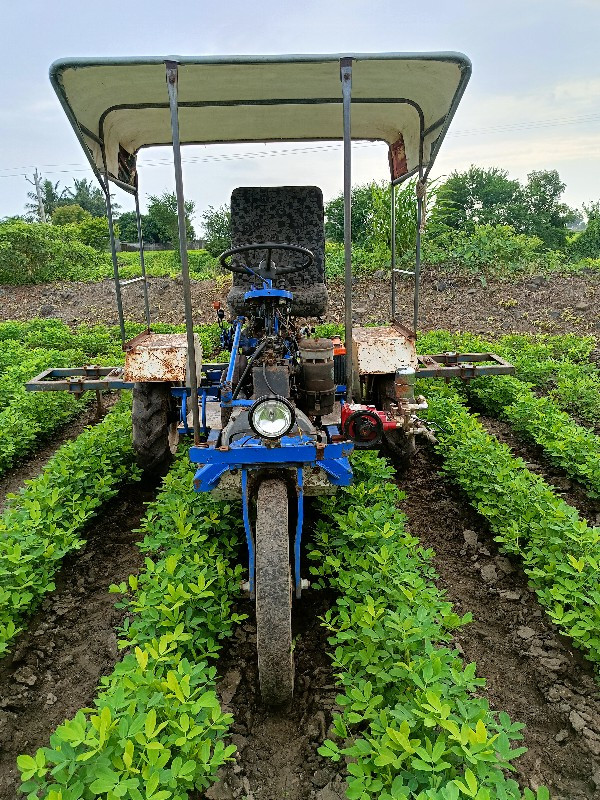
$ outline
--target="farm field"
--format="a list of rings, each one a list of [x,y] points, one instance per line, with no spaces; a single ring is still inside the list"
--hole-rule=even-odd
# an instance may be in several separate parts
[[[480,334],[499,334],[512,332],[600,334],[597,306],[600,289],[600,272],[596,270],[585,274],[523,276],[500,281],[488,276],[484,286],[478,277],[459,277],[430,269],[424,274],[421,300],[421,330],[460,328]],[[104,322],[117,324],[112,280],[91,283],[70,281],[20,286],[0,285],[0,320],[24,320],[40,317],[62,320],[70,325]],[[357,321],[363,324],[382,324],[386,322],[389,305],[390,277],[379,271],[367,277],[357,277],[354,288],[355,300],[354,311]],[[171,324],[184,323],[180,278],[150,277],[149,294],[153,318]],[[225,276],[218,280],[192,280],[192,297],[196,324],[212,323],[215,318],[212,302],[217,299],[225,300],[230,285]],[[343,282],[335,278],[329,280],[329,307],[325,320],[330,323],[343,321]],[[143,315],[140,290],[132,287],[122,293],[126,319],[143,322]],[[412,306],[412,290],[408,284],[398,282],[398,307],[406,310]]]
[[[438,445],[423,445],[404,474],[381,452],[355,455],[355,485],[311,506],[307,569],[314,583],[294,611],[297,696],[290,716],[266,714],[258,697],[252,607],[239,591],[245,560],[240,510],[192,492],[184,445],[162,484],[143,483],[132,459],[128,395],[108,401],[101,420],[93,419],[93,405],[58,395],[23,397],[21,381],[50,363],[112,363],[121,356],[115,327],[90,324],[71,329],[61,319],[0,323],[0,390],[6,411],[0,413],[0,437],[11,443],[24,428],[18,449],[2,446],[0,540],[0,798],[14,799],[23,780],[24,797],[69,800],[80,798],[323,800],[368,798],[578,800],[600,796],[600,471],[600,378],[591,310],[548,332],[520,317],[528,333],[508,334],[496,299],[498,321],[471,325],[472,334],[454,334],[450,296],[445,322],[419,339],[422,352],[464,348],[495,351],[514,362],[517,376],[454,385],[430,382],[420,388],[430,399],[429,419],[437,425]],[[199,327],[205,353],[218,350],[216,325]],[[536,287],[526,301],[534,305],[545,288]],[[332,333],[335,311],[321,332]]]

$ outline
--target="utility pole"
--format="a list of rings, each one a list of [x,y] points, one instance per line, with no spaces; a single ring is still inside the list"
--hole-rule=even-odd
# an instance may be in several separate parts
[[[31,184],[35,186],[38,203],[38,213],[40,221],[45,224],[47,220],[43,200],[40,181],[40,176],[36,167],[33,181],[26,177],[26,180]]]

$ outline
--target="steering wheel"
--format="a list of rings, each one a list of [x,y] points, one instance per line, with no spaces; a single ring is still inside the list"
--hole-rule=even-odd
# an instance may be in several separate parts
[[[257,274],[262,278],[272,276],[276,277],[307,269],[314,263],[314,255],[312,251],[301,246],[283,243],[261,242],[232,248],[220,254],[219,259],[222,267],[234,273],[245,275]],[[266,266],[260,268],[260,262],[255,266],[234,262],[227,260],[236,255],[253,251],[267,251],[267,256],[265,260]],[[305,257],[303,262],[295,264],[280,266],[275,265],[271,269],[271,252],[277,250],[299,254]]]

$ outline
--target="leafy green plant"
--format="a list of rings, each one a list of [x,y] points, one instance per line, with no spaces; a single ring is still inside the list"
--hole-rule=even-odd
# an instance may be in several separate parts
[[[563,469],[566,473],[584,486],[591,497],[600,497],[600,439],[590,431],[574,423],[570,416],[559,409],[551,399],[536,397],[526,384],[510,375],[473,381],[467,389],[467,394],[486,410],[509,421],[518,433],[541,447],[549,460]]]
[[[459,618],[436,585],[430,551],[424,550],[404,527],[404,517],[397,507],[404,496],[392,481],[392,470],[384,460],[369,452],[353,456],[356,483],[336,496],[319,501],[321,513],[310,558],[315,562],[312,573],[339,592],[339,599],[322,620],[330,634],[336,677],[344,692],[336,698],[343,711],[334,717],[335,740],[327,739],[318,752],[336,762],[345,757],[349,774],[347,796],[351,800],[410,798],[438,800],[522,798],[517,782],[503,774],[525,748],[511,748],[511,742],[522,738],[520,724],[512,723],[507,714],[494,715],[485,699],[477,696],[485,682],[475,676],[475,664],[463,665],[451,642],[454,629],[469,622],[470,615]],[[538,798],[549,797],[542,789]]]
[[[113,409],[102,422],[81,434],[77,439],[62,446],[36,479],[28,482],[18,494],[10,496],[8,506],[0,518],[0,654],[5,652],[9,643],[23,628],[23,622],[45,595],[54,589],[54,576],[65,554],[83,546],[82,532],[86,523],[98,510],[104,502],[115,495],[125,480],[136,480],[140,473],[134,465],[130,431],[131,423],[129,403],[124,399]]]
[[[598,426],[600,422],[600,376],[597,369],[588,359],[597,344],[592,336],[583,337],[570,334],[557,336],[512,334],[491,342],[471,333],[454,333],[438,330],[420,336],[417,345],[419,353],[431,353],[461,350],[465,352],[494,352],[508,360],[516,367],[516,376],[539,390],[546,392],[559,407],[591,426]]]
[[[430,394],[428,416],[439,428],[437,448],[444,458],[444,470],[466,493],[473,507],[487,519],[496,539],[504,551],[518,555],[542,605],[561,632],[570,637],[589,660],[600,664],[600,591],[597,578],[600,567],[600,529],[589,527],[579,516],[576,510],[558,497],[540,477],[531,473],[522,459],[513,457],[508,447],[500,443],[486,432],[476,418],[465,409],[457,395],[440,397]]]
[[[243,618],[232,613],[232,600],[238,590],[242,567],[232,565],[237,549],[240,511],[193,492],[193,472],[182,457],[166,478],[157,500],[150,505],[141,530],[145,537],[139,546],[147,553],[144,571],[111,591],[128,594],[123,603],[131,613],[124,624],[120,646],[128,651],[111,675],[103,678],[94,709],[83,709],[52,733],[49,747],[39,749],[34,756],[22,755],[18,760],[24,782],[20,789],[31,798],[44,797],[65,800],[89,800],[101,795],[109,800],[185,800],[193,789],[205,790],[216,778],[217,771],[232,755],[236,748],[222,741],[233,718],[221,711],[215,690],[216,669],[208,664],[219,653],[219,640],[232,634],[232,625]]]

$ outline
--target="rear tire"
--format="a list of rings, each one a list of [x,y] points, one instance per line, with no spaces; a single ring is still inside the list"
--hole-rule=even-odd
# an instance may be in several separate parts
[[[176,403],[170,392],[170,383],[135,383],[133,389],[132,421],[133,437],[133,446],[138,466],[147,473],[164,474],[168,468],[177,449],[178,440]]]
[[[257,496],[256,545],[256,583],[255,587],[258,665],[260,689],[264,704],[271,706],[280,706],[292,700],[294,685],[294,667],[291,625],[292,585],[289,555],[288,512],[288,496],[286,482],[278,479],[267,479],[260,484]]]

